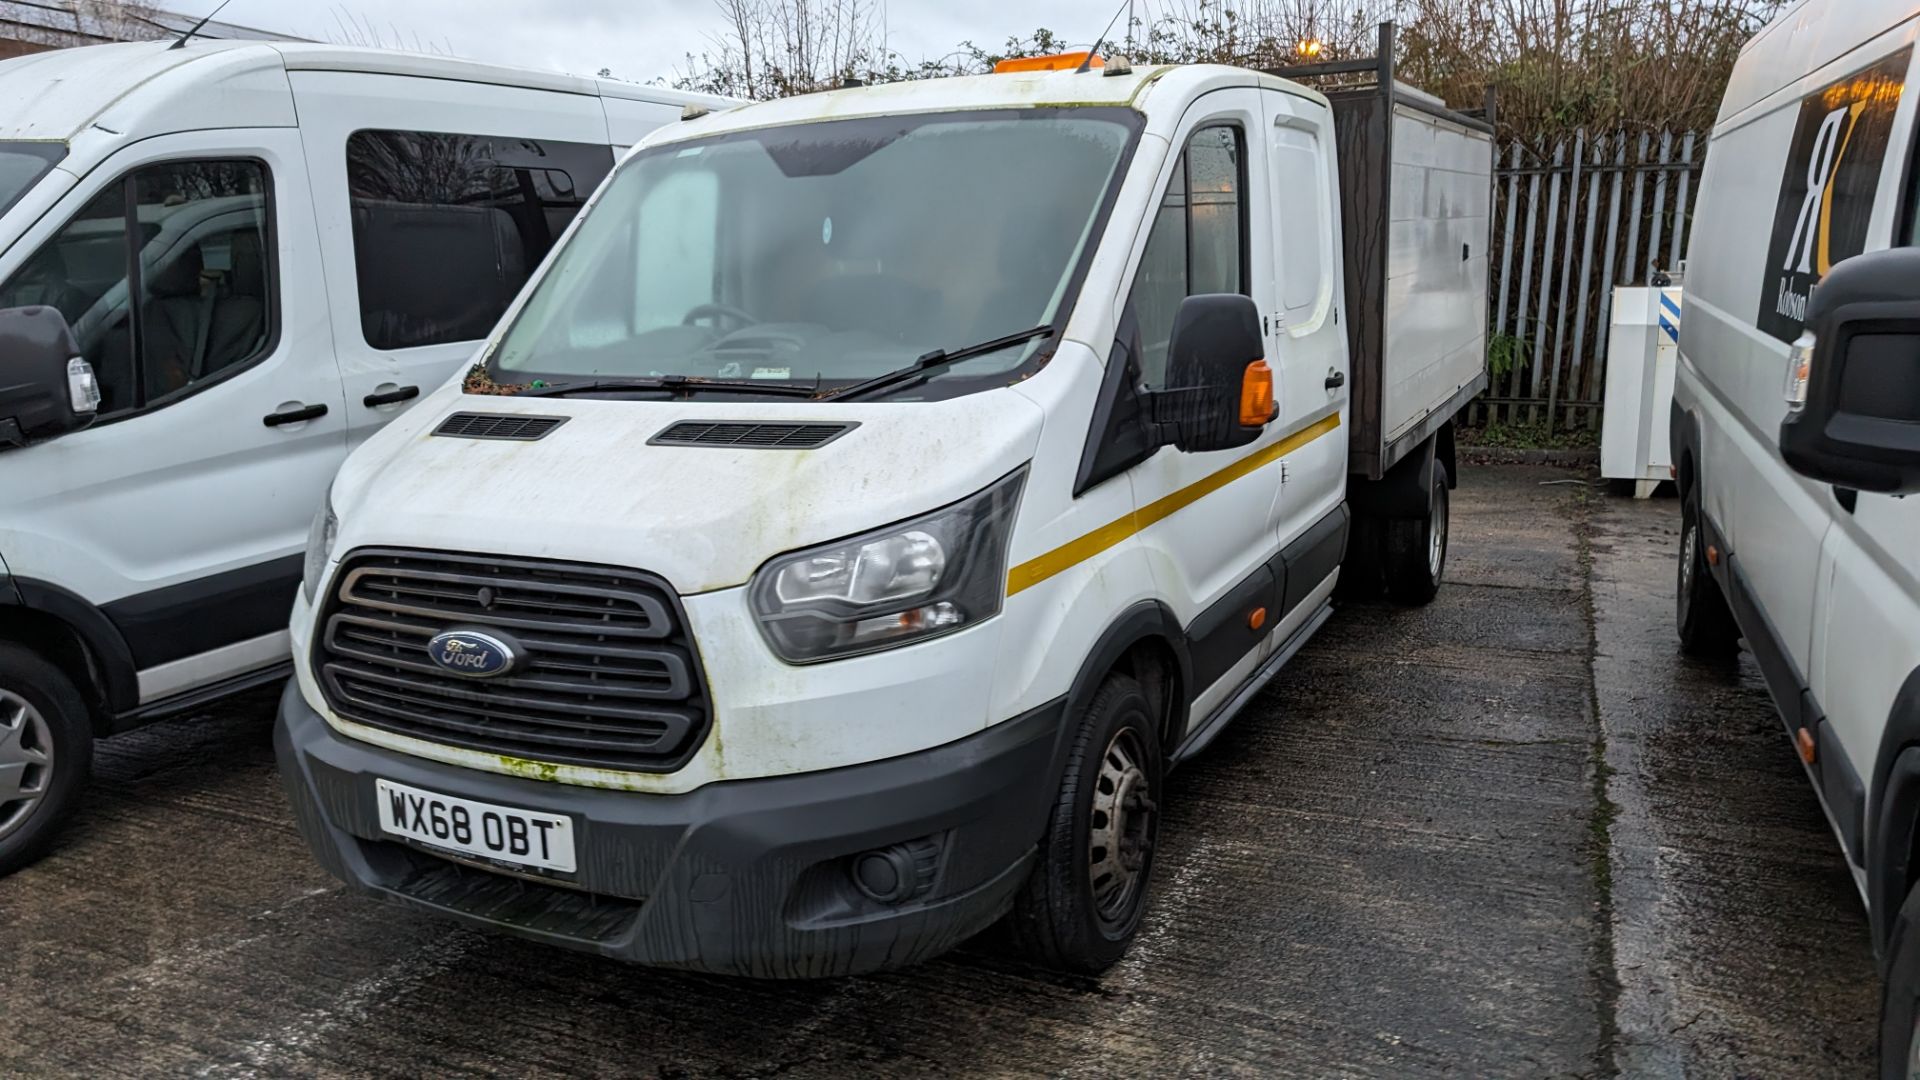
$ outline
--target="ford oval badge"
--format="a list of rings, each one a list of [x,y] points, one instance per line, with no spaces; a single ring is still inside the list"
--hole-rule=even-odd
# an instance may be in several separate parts
[[[517,658],[514,649],[509,643],[491,634],[473,630],[451,630],[434,636],[427,644],[428,658],[437,666],[452,673],[469,677],[481,678],[499,676],[514,668]]]

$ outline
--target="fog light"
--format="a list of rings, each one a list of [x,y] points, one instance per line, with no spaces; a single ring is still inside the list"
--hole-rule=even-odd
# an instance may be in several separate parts
[[[892,905],[923,896],[931,891],[938,866],[940,845],[932,837],[862,853],[854,858],[850,870],[853,883],[863,895],[877,902]]]

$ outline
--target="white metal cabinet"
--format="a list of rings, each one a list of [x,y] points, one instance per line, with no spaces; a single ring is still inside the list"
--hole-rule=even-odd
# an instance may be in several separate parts
[[[1614,290],[1608,354],[1601,452],[1602,477],[1632,481],[1638,498],[1648,498],[1660,482],[1671,478],[1672,455],[1670,441],[1671,411],[1677,367],[1682,305],[1680,288],[1619,287]]]

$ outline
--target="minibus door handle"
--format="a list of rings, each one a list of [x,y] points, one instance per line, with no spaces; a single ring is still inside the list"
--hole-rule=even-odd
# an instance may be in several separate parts
[[[263,417],[263,422],[266,426],[273,427],[303,422],[327,415],[328,407],[325,403],[287,407]]]
[[[404,386],[368,394],[363,399],[363,404],[369,408],[395,404],[411,400],[419,396],[421,389],[417,386]]]

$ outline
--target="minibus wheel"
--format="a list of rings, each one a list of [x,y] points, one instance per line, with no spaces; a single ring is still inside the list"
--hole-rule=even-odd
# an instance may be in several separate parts
[[[1428,512],[1424,517],[1411,519],[1390,519],[1385,524],[1385,544],[1384,571],[1388,596],[1397,603],[1414,606],[1425,605],[1434,599],[1440,587],[1448,549],[1450,500],[1447,469],[1443,462],[1435,461],[1430,471]]]
[[[1738,653],[1740,632],[1724,595],[1709,566],[1696,490],[1688,493],[1682,504],[1682,533],[1677,568],[1676,597],[1676,624],[1683,653],[1700,659],[1725,660]]]
[[[1886,1080],[1920,1077],[1920,889],[1910,891],[1897,916],[1888,941],[1886,974],[1883,985],[1880,1031],[1880,1075]]]
[[[1137,931],[1145,909],[1157,832],[1164,767],[1154,711],[1137,681],[1125,673],[1109,674],[1078,718],[1078,727],[1033,871],[1017,899],[1009,922],[1016,942],[1029,958],[1059,969],[1094,975],[1120,960]]]
[[[45,850],[78,798],[91,767],[92,735],[84,702],[70,680],[56,666],[18,646],[0,642],[0,876],[29,864]]]

